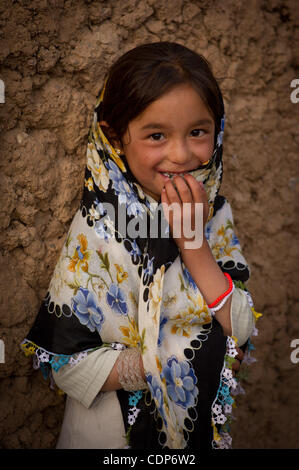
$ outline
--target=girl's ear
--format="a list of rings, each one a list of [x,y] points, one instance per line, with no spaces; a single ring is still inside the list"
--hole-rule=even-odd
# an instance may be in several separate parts
[[[100,121],[99,123],[105,135],[109,141],[113,146],[116,149],[114,150],[118,150],[121,152],[123,152],[123,147],[121,142],[117,136],[115,132],[109,125],[106,121]]]

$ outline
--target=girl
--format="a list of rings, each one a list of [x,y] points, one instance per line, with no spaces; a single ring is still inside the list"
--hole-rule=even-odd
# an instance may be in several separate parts
[[[41,367],[45,375],[50,371],[56,383],[67,395],[66,410],[57,448],[87,448],[200,449],[230,447],[229,424],[233,402],[232,393],[237,391],[237,382],[232,373],[232,365],[238,353],[236,348],[245,344],[254,330],[254,312],[249,294],[243,284],[249,277],[249,271],[233,229],[233,219],[229,203],[218,193],[222,175],[222,139],[225,119],[222,95],[204,57],[178,44],[161,42],[140,46],[126,53],[110,69],[105,85],[98,96],[88,142],[84,192],[80,207],[72,223],[47,294],[32,329],[22,344],[24,351],[35,355],[35,367]],[[188,206],[193,238],[185,235],[186,212],[169,211],[173,203],[179,210]],[[187,244],[196,238],[203,229],[203,242],[197,246]],[[160,212],[156,232],[151,231],[150,224]],[[196,209],[202,207],[202,226],[198,226]],[[179,234],[174,229],[183,228]]]

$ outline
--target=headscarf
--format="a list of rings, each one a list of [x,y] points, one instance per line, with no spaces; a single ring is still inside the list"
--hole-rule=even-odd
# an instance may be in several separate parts
[[[231,362],[237,353],[235,339],[224,336],[220,324],[213,318],[201,293],[181,259],[177,246],[167,230],[162,233],[163,215],[158,222],[160,237],[150,237],[150,227],[159,207],[143,190],[130,171],[124,155],[119,155],[100,127],[99,120],[104,91],[104,86],[98,96],[88,140],[84,188],[80,206],[71,224],[47,293],[34,323],[22,346],[26,354],[34,354],[36,367],[41,367],[45,375],[48,369],[58,370],[61,366],[81,360],[90,352],[102,347],[119,348],[138,348],[142,355],[148,390],[131,393],[121,390],[117,392],[129,441],[129,447],[158,448],[188,448],[227,447],[231,444],[227,426],[233,401],[231,390],[237,385],[231,370]],[[241,253],[239,242],[234,232],[230,207],[226,200],[218,194],[222,176],[222,142],[225,116],[223,116],[212,156],[208,163],[192,172],[196,179],[203,182],[208,196],[210,211],[205,233],[214,255],[223,271],[229,273],[235,282],[246,281],[249,275],[248,266]],[[122,231],[137,220],[142,224],[147,222],[145,235],[133,237]],[[115,220],[107,216],[107,202],[115,209]],[[117,216],[125,213],[125,223],[120,224]]]

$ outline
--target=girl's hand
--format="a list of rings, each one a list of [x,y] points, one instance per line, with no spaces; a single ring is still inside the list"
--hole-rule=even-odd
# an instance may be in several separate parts
[[[179,175],[174,176],[172,180],[169,178],[166,182],[161,194],[161,201],[165,217],[170,227],[171,232],[177,245],[181,251],[189,248],[200,248],[201,242],[196,244],[196,240],[202,241],[204,234],[204,228],[208,217],[209,209],[207,196],[202,182],[198,182],[192,175],[188,174],[183,177]],[[174,203],[177,204],[177,210],[172,210],[168,207]],[[201,203],[202,206],[196,205]]]
[[[204,227],[208,217],[209,209],[207,197],[204,187],[192,175],[186,175],[184,178],[180,176],[175,176],[173,181],[167,180],[161,194],[161,202],[165,216],[174,239],[180,251],[181,258],[195,283],[208,305],[227,289],[227,281],[214,257],[208,242],[204,235]],[[214,315],[222,326],[224,335],[231,336],[232,330],[230,315],[231,301],[231,296],[221,309]],[[190,226],[190,219],[196,235],[192,237],[199,239],[199,246],[190,248],[190,237],[186,237],[182,229],[180,236],[176,237],[174,231],[178,228],[185,228],[185,225]],[[183,205],[189,203],[189,209],[191,206],[191,216],[187,217],[189,220],[185,221],[181,211],[167,211],[171,203],[177,203],[182,210]],[[202,204],[202,217],[198,219],[196,211],[196,204]]]

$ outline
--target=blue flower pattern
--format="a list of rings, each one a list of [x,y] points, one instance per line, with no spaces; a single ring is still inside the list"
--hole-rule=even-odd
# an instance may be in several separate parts
[[[112,236],[110,229],[108,229],[103,221],[102,220],[95,223],[95,230],[97,234],[99,237],[104,239],[107,244],[109,240]]]
[[[180,363],[174,355],[167,361],[167,365],[163,369],[162,375],[165,377],[167,385],[167,392],[170,398],[178,405],[185,409],[194,406],[198,392],[196,385],[197,381],[194,370],[187,361],[181,361]]]
[[[148,282],[149,279],[153,274],[154,267],[153,264],[154,257],[150,259],[148,255],[146,253],[147,263],[147,264],[143,271],[144,273],[145,282]]]
[[[109,171],[109,176],[112,181],[112,187],[115,191],[115,194],[118,195],[119,203],[122,204],[126,204],[127,211],[128,215],[137,216],[145,211],[143,207],[140,203],[137,196],[132,187],[128,182],[121,171],[115,163],[109,160],[106,165]]]
[[[217,144],[216,144],[219,148],[222,145],[223,139],[224,130],[225,120],[225,114],[221,120],[220,131],[217,138]]]
[[[150,374],[146,374],[146,378],[152,398],[155,399],[157,409],[166,427],[167,427],[167,422],[165,418],[163,392],[158,380],[157,377]]]
[[[108,293],[107,291],[106,297],[108,304],[115,312],[121,315],[127,315],[128,307],[126,301],[126,297],[123,291],[117,284],[113,283],[112,283],[109,288]]]
[[[104,316],[100,307],[98,307],[95,296],[92,292],[87,289],[80,287],[77,293],[72,299],[72,308],[73,312],[79,320],[81,324],[85,325],[89,330],[93,332],[96,330],[100,332],[102,325],[104,321]]]
[[[159,332],[158,343],[158,347],[160,347],[161,346],[164,339],[165,335],[164,327],[168,321],[168,317],[166,316],[165,315],[163,311],[160,317],[160,325]]]
[[[231,244],[234,246],[239,246],[240,244],[238,238],[234,232],[231,239]]]
[[[211,220],[207,222],[205,226],[205,236],[208,241],[210,239],[211,229]]]
[[[195,290],[197,290],[197,286],[195,282],[191,276],[191,275],[187,269],[186,267],[183,271],[184,276],[187,281],[189,286]]]
[[[137,262],[138,258],[141,254],[141,252],[136,242],[136,240],[130,241],[132,240],[128,240],[131,245],[131,251],[129,253],[133,259],[134,262]]]

